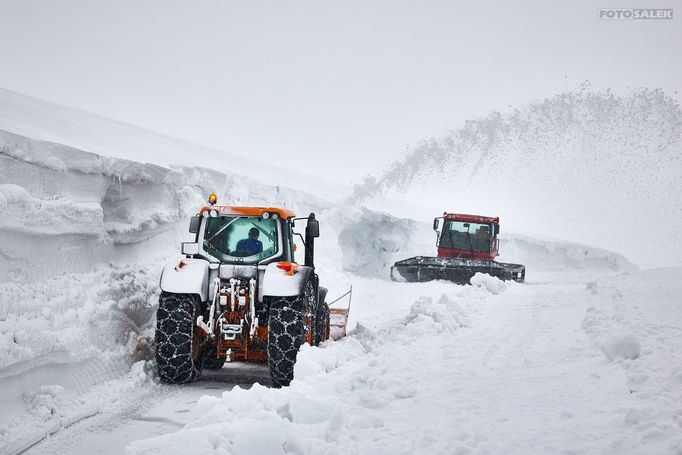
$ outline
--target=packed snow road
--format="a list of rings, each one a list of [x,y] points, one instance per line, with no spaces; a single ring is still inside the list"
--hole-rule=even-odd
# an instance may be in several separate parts
[[[408,284],[356,278],[353,317],[358,327],[345,339],[317,348],[304,347],[298,358],[295,380],[289,388],[273,389],[260,385],[233,387],[234,379],[218,375],[187,387],[165,387],[146,381],[137,405],[114,416],[97,416],[66,429],[26,453],[121,453],[124,447],[131,454],[200,453],[680,453],[682,368],[677,352],[682,349],[679,268],[617,275],[607,274],[595,279],[593,272],[547,273],[526,284],[503,283],[485,276],[477,277],[476,286],[456,286],[449,283]],[[241,383],[268,382],[246,372]]]
[[[133,441],[176,431],[198,417],[195,404],[201,396],[220,396],[224,391],[228,391],[238,384],[245,388],[256,382],[269,384],[269,372],[264,366],[247,364],[232,364],[219,371],[206,371],[198,382],[182,387],[160,385],[146,381],[142,387],[124,399],[122,404],[97,414],[45,439],[24,453],[31,454],[120,454],[125,452],[125,447]]]

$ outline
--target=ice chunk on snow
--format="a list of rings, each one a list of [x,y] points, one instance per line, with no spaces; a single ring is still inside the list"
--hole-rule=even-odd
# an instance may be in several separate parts
[[[490,276],[490,275],[478,272],[470,279],[470,283],[474,286],[480,288],[485,288],[489,292],[493,294],[501,294],[506,290],[507,286],[505,282],[496,277]]]
[[[455,302],[450,300],[446,295],[442,295],[438,303],[434,303],[431,297],[422,296],[417,299],[411,307],[410,312],[406,318],[406,322],[410,324],[427,325],[426,330],[434,330],[438,332],[453,332],[459,327],[468,325],[468,321],[461,307]]]
[[[639,341],[633,334],[627,334],[623,335],[616,335],[611,337],[601,344],[600,348],[609,359],[609,360],[628,359],[633,360],[639,357],[641,352],[641,346]]]

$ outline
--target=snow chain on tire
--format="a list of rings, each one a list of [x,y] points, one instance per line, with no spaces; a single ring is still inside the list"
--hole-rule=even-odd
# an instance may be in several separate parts
[[[312,317],[315,318],[315,291],[312,281],[308,281],[304,286],[304,292],[298,296],[288,297],[270,297],[270,304],[268,326],[268,361],[273,387],[288,386],[293,378],[294,366],[299,348],[306,340],[307,331],[304,323],[304,319],[307,312],[312,312]],[[315,324],[313,319],[313,333]]]
[[[321,302],[318,304],[317,315],[315,322],[315,344],[318,345],[323,342],[330,338],[330,314],[328,304],[325,302]]]
[[[157,369],[162,382],[176,384],[191,382],[199,378],[201,371],[201,340],[196,332],[195,321],[200,312],[200,304],[197,296],[190,294],[177,294],[163,292],[159,299],[159,307],[157,311],[157,324],[155,336]]]

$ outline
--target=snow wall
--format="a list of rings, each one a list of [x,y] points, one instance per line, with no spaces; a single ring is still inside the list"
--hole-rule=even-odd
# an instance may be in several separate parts
[[[133,262],[158,256],[163,257],[174,251],[186,230],[189,217],[203,204],[207,195],[215,191],[223,204],[280,205],[303,213],[321,209],[323,202],[311,194],[283,187],[266,185],[242,176],[216,172],[208,169],[179,166],[171,168],[103,156],[52,143],[33,140],[0,130],[0,234],[4,240],[0,245],[0,281],[30,281],[55,277],[67,272],[79,272],[90,270],[94,264],[108,261]]]

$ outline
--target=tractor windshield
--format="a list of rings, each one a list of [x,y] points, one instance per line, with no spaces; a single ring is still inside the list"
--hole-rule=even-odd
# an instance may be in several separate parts
[[[449,220],[445,220],[439,240],[438,247],[445,248],[463,250],[474,252],[491,252],[492,240],[491,234],[493,226],[489,224],[483,224],[468,222]]]
[[[204,234],[203,247],[207,253],[223,262],[230,263],[253,264],[278,253],[279,248],[277,224],[276,220],[252,217],[224,216],[213,218],[207,218]]]

